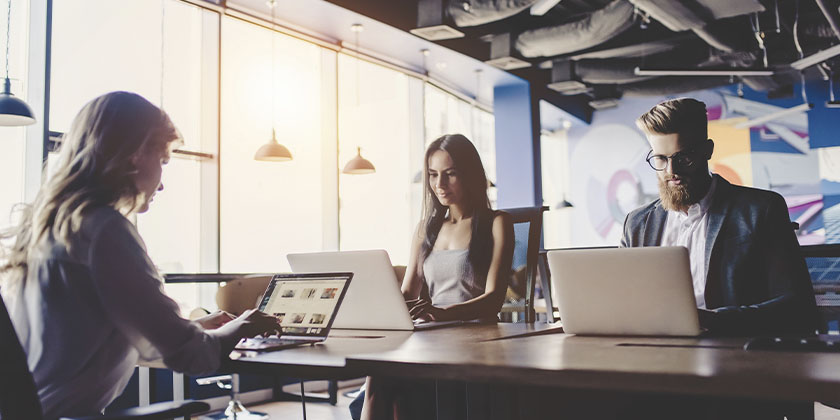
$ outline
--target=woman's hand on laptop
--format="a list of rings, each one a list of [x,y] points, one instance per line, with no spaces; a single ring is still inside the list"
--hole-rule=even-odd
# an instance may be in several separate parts
[[[217,311],[202,317],[195,320],[203,329],[208,330],[214,329],[218,328],[235,319],[236,317],[228,312],[222,311]]]
[[[222,347],[224,354],[233,349],[236,344],[241,338],[248,337],[254,337],[260,335],[267,335],[276,334],[281,331],[281,326],[279,320],[274,316],[267,314],[256,309],[249,309],[238,317],[211,332],[220,336],[222,343]]]
[[[409,307],[409,312],[413,320],[432,321],[441,321],[445,316],[445,309],[433,306],[428,300],[422,299],[411,300],[406,302]]]

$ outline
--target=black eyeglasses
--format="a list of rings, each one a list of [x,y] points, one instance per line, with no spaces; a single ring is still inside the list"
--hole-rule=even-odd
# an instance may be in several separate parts
[[[646,159],[651,168],[657,171],[662,171],[666,169],[669,160],[676,166],[687,169],[692,167],[702,159],[698,155],[697,150],[700,145],[696,145],[688,149],[674,153],[670,156],[660,155],[654,155],[652,148],[649,152]]]

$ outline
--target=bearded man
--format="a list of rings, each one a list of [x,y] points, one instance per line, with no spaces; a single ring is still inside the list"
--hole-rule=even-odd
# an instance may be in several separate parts
[[[658,177],[660,199],[631,212],[625,220],[622,246],[683,246],[688,248],[695,295],[702,327],[715,334],[747,336],[768,335],[813,334],[819,323],[810,277],[796,238],[784,199],[775,192],[733,185],[718,175],[710,173],[708,163],[713,153],[715,143],[708,138],[706,105],[689,97],[660,102],[635,122],[644,133],[651,147],[647,160]]]

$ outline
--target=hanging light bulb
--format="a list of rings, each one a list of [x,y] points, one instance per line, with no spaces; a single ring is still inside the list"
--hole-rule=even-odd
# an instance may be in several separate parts
[[[341,173],[350,174],[358,174],[356,175],[376,173],[375,167],[369,160],[365,159],[361,156],[360,147],[357,147],[357,156],[347,162]],[[351,26],[351,30],[355,35],[356,65],[356,107],[358,111],[360,107],[360,103],[359,99],[360,95],[359,68],[359,33],[363,31],[364,29],[363,25],[358,23]]]
[[[272,135],[270,140],[259,148],[255,154],[254,159],[260,161],[280,162],[292,160],[292,156],[288,148],[279,143],[276,138],[276,131],[274,125],[274,119],[275,109],[274,105],[275,83],[275,32],[274,28],[275,24],[275,14],[276,0],[269,0],[266,4],[271,10],[271,73],[270,77],[272,82],[270,94],[271,106],[271,114],[270,116],[272,128]]]
[[[7,16],[6,57],[6,73],[3,92],[0,95],[0,126],[17,126],[30,125],[35,123],[34,113],[28,104],[11,93],[11,84],[9,76],[10,38],[11,10],[11,0],[8,1]]]
[[[361,156],[360,147],[357,147],[357,156],[352,159],[348,161],[344,168],[343,167],[342,173],[347,174],[354,174],[358,175],[363,174],[370,174],[376,172],[374,165],[369,161]]]

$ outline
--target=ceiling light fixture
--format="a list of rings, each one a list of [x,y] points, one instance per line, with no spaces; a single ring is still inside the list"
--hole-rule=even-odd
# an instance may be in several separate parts
[[[464,33],[444,23],[445,18],[444,5],[441,0],[419,0],[417,3],[417,27],[408,31],[411,33],[427,40],[432,41],[460,38],[465,37]],[[466,12],[467,7],[462,3],[462,6]]]
[[[531,6],[530,10],[530,14],[537,16],[542,16],[559,3],[562,0],[539,0]]]
[[[266,3],[271,10],[271,89],[270,93],[271,109],[270,119],[272,128],[272,135],[270,140],[258,149],[254,156],[254,160],[277,162],[288,161],[292,160],[292,156],[288,148],[278,142],[276,138],[276,130],[274,125],[275,109],[274,103],[275,89],[275,16],[276,0],[270,0]]]
[[[342,171],[342,173],[347,174],[351,174],[355,175],[376,173],[374,165],[370,161],[366,159],[361,156],[361,147],[357,147],[357,154],[354,158],[347,162]]]
[[[356,175],[376,173],[374,165],[368,160],[361,156],[361,147],[357,147],[357,155],[349,161],[343,168],[342,173]],[[360,112],[360,71],[359,64],[360,60],[359,49],[359,33],[364,30],[364,26],[358,23],[351,25],[351,31],[355,33],[356,71],[356,110]]]
[[[11,12],[11,0],[8,1],[7,16],[6,51],[5,57],[6,59],[6,74],[4,82],[4,89],[0,96],[0,126],[19,126],[30,125],[35,123],[34,113],[29,105],[21,99],[15,97],[11,92],[11,84],[9,76],[10,40]]]
[[[818,52],[809,56],[793,62],[790,64],[791,68],[798,70],[802,70],[825,61],[836,56],[840,55],[840,45],[836,45],[829,48]]]
[[[776,73],[772,70],[757,70],[735,69],[719,69],[697,70],[688,69],[684,70],[676,69],[642,69],[637,66],[634,70],[634,74],[638,76],[771,76]]]

